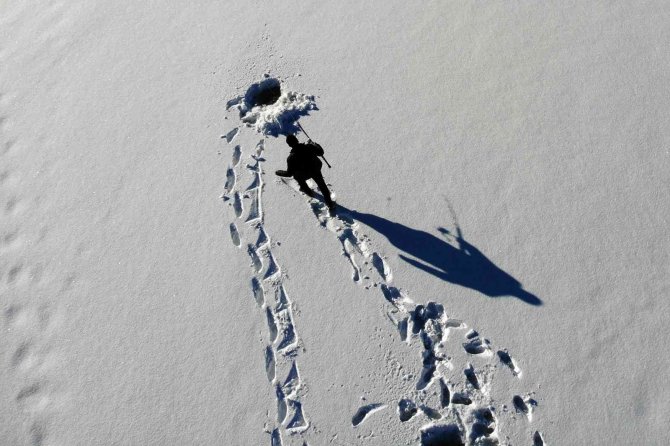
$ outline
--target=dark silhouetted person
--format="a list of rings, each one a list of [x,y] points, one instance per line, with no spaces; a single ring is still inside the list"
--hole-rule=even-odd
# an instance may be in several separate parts
[[[321,171],[322,163],[318,157],[324,154],[323,148],[318,144],[310,140],[306,144],[300,143],[295,135],[287,135],[286,140],[287,144],[291,147],[291,151],[287,159],[287,170],[280,170],[276,171],[276,175],[284,177],[293,177],[299,185],[302,192],[311,197],[315,194],[309,187],[306,181],[311,178],[318,186],[331,213],[335,211],[335,204],[331,198],[330,192],[326,184]]]

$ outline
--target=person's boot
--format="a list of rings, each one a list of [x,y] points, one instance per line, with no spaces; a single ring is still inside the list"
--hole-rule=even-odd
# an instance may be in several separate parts
[[[292,173],[291,175],[288,171],[282,170],[278,170],[274,173],[278,176],[283,177],[292,177]]]
[[[330,201],[327,205],[328,206],[329,214],[331,217],[335,217],[336,215],[337,205],[334,201]]]

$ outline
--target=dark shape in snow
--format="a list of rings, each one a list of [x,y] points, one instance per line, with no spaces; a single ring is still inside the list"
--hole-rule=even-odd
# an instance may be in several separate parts
[[[359,425],[371,414],[378,410],[380,410],[385,407],[383,404],[377,403],[373,403],[360,407],[357,411],[352,418],[352,426],[355,427]]]
[[[256,106],[271,105],[277,101],[281,95],[281,86],[279,80],[275,78],[267,78],[259,82],[252,84],[248,89],[244,97],[244,103],[247,109],[251,109]]]
[[[405,422],[409,420],[416,415],[418,409],[415,403],[408,399],[401,399],[398,404],[398,412],[399,418],[401,422]]]
[[[238,110],[241,121],[261,134],[274,136],[295,134],[300,130],[296,123],[301,117],[308,115],[311,110],[318,110],[313,96],[290,91],[283,92],[281,83],[278,79],[267,76],[264,79],[249,86],[244,96],[239,96],[227,102],[226,109],[234,108]]]
[[[460,227],[456,226],[456,234],[453,235],[459,246],[457,247],[430,233],[403,225],[372,214],[349,210],[339,204],[342,212],[348,213],[355,219],[382,234],[397,248],[405,252],[399,256],[410,264],[442,280],[476,290],[490,297],[514,296],[529,304],[538,306],[543,304],[538,297],[523,289],[521,283],[497,266],[479,250],[463,238]],[[438,227],[438,231],[444,235],[452,235],[446,228]]]
[[[461,432],[457,425],[453,424],[448,425],[434,425],[426,428],[421,431],[421,446],[464,446]]]

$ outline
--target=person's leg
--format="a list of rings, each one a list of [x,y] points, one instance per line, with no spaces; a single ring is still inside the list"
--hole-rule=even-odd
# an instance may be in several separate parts
[[[313,197],[314,193],[313,192],[309,187],[307,183],[305,178],[301,176],[294,176],[294,178],[297,182],[299,186],[301,191],[310,197]]]
[[[319,171],[317,175],[312,176],[313,181],[314,180],[322,194],[325,202],[329,208],[333,206],[333,201],[332,201],[330,192],[321,173]]]

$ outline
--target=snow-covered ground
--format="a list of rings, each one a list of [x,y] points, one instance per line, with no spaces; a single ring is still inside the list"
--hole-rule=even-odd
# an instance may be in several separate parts
[[[670,308],[670,5],[666,2],[320,2],[40,2],[25,0],[0,4],[0,445],[438,445],[463,444],[555,445],[668,444],[668,316]],[[319,198],[310,199],[272,173],[284,167],[289,150],[281,134],[297,132],[297,118],[334,167],[322,169],[341,207],[331,218]],[[260,81],[282,90],[278,101],[253,108]]]

